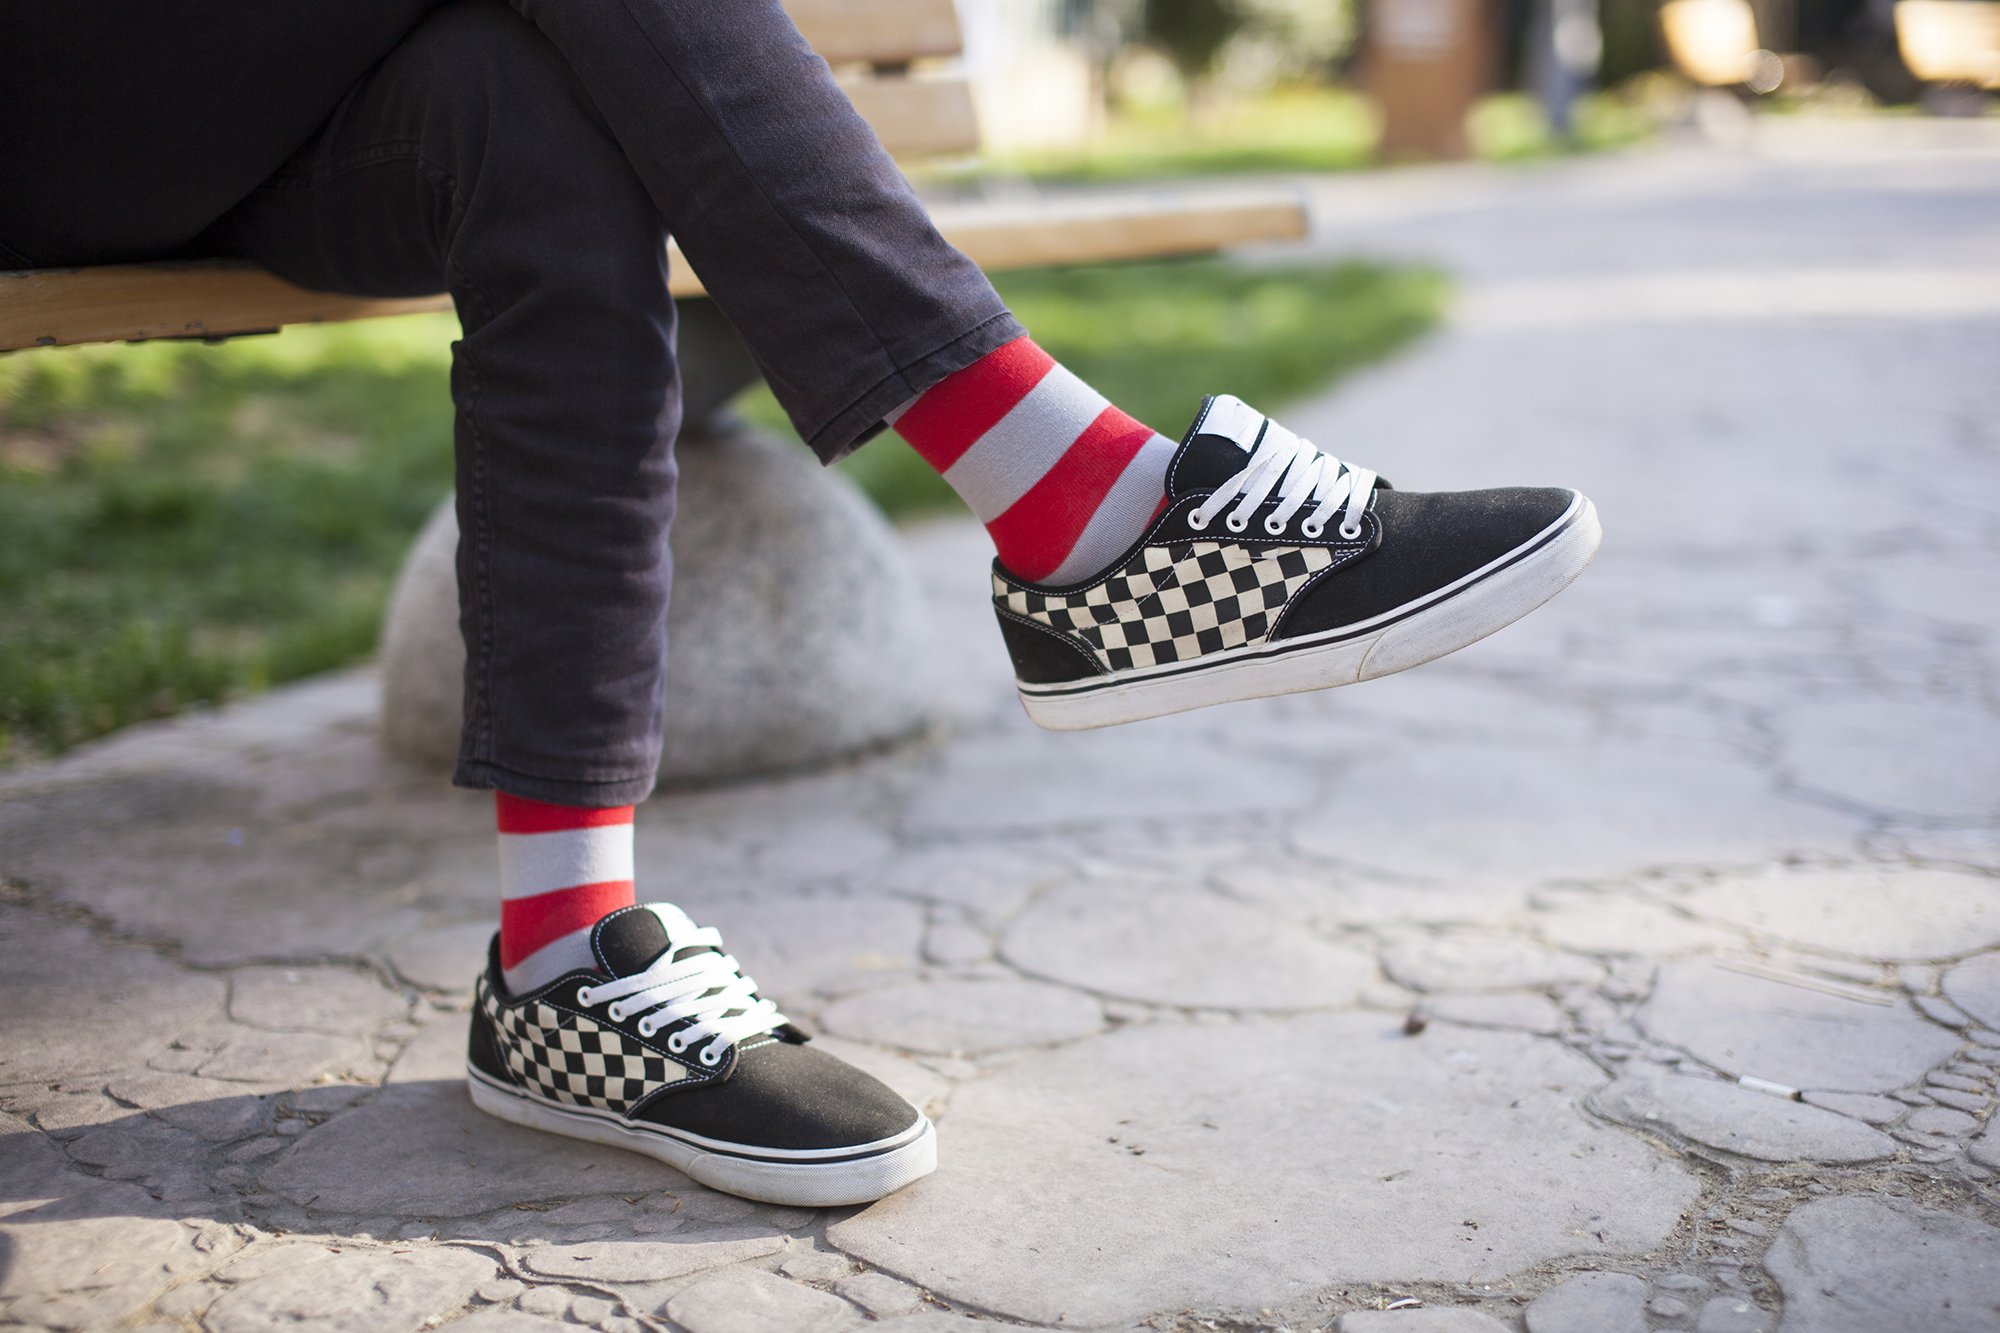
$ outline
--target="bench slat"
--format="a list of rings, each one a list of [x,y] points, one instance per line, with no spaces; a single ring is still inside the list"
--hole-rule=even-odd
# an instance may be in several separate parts
[[[451,308],[447,295],[381,300],[306,291],[245,262],[225,260],[0,272],[0,349],[169,337],[205,337],[272,330],[288,324],[340,321]],[[1220,196],[1179,197],[1161,192],[1055,200],[1018,205],[942,205],[933,211],[944,234],[983,267],[994,271],[1045,264],[1094,262],[1207,252],[1235,244],[1303,238],[1308,232],[1303,199],[1290,192],[1259,191]],[[672,287],[677,296],[700,295],[700,280],[674,251]]]
[[[970,87],[963,79],[887,78],[844,83],[843,90],[893,156],[908,158],[977,151],[981,139]]]
[[[900,64],[915,59],[956,55],[962,50],[962,37],[953,0],[785,0],[785,7],[813,48],[831,63],[857,62]]]

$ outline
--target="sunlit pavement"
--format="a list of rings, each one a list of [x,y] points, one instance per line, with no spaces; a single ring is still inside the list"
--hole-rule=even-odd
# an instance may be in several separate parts
[[[985,607],[979,530],[942,523],[909,536],[938,612],[939,729],[930,742],[828,773],[655,800],[640,812],[642,888],[717,924],[767,992],[939,1119],[940,1173],[878,1206],[825,1215],[713,1195],[649,1160],[544,1138],[480,1118],[458,1086],[465,1008],[492,906],[488,804],[379,756],[368,672],[292,688],[202,721],[143,730],[0,785],[0,1318],[48,1326],[462,1328],[920,1329],[970,1324],[1483,1331],[1991,1329],[2000,1318],[2000,1132],[1989,1129],[2000,1041],[2000,142],[1989,125],[1772,125],[1755,145],[1586,160],[1527,170],[1434,170],[1316,182],[1325,250],[1430,259],[1459,275],[1448,327],[1408,356],[1285,416],[1292,427],[1410,487],[1573,484],[1597,500],[1608,536],[1596,566],[1555,604],[1452,660],[1364,687],[1075,736],[1038,733],[1020,715]]]

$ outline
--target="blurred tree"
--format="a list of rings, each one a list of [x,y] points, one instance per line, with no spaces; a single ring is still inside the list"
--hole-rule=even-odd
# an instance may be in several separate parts
[[[1236,0],[1144,0],[1141,16],[1143,38],[1158,47],[1175,66],[1194,100],[1225,47],[1245,25],[1246,15]]]
[[[1357,23],[1354,0],[1236,0],[1247,19],[1246,29],[1237,43],[1252,42],[1265,53],[1264,62],[1281,78],[1323,79],[1335,74],[1355,44]]]
[[[1660,42],[1657,18],[1658,0],[1600,0],[1599,19],[1604,49],[1598,69],[1598,82],[1605,87],[1614,86],[1643,71],[1659,68],[1666,61]]]

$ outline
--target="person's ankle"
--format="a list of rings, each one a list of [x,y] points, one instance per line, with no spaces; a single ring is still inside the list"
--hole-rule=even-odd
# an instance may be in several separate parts
[[[988,528],[1002,566],[1030,583],[1075,582],[1106,567],[1141,537],[1164,506],[1166,471],[1177,445],[1124,413],[1025,337],[998,349],[932,387],[890,417],[892,426],[947,480]]]
[[[563,806],[495,792],[501,883],[500,960],[506,987],[517,994],[539,989],[567,973],[594,966],[588,942],[592,926],[606,914],[635,901],[631,806],[603,809]]]

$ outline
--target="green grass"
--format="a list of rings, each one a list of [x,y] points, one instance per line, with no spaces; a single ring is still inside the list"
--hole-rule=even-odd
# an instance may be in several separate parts
[[[1619,92],[1592,92],[1578,98],[1573,107],[1571,138],[1566,144],[1554,137],[1543,109],[1533,97],[1519,93],[1495,95],[1482,100],[1468,116],[1467,130],[1475,155],[1486,161],[1505,162],[1543,159],[1571,153],[1611,150],[1643,141],[1658,129],[1657,113],[1633,97]]]
[[[21,763],[121,727],[349,663],[371,652],[387,592],[412,536],[451,482],[450,319],[424,316],[292,331],[213,347],[174,343],[37,351],[0,357],[0,747],[0,764]],[[1150,425],[1177,434],[1203,392],[1223,389],[1273,405],[1321,387],[1417,336],[1437,317],[1444,284],[1430,271],[1353,264],[1270,270],[1197,260],[1016,273],[999,281],[1004,296],[1049,350]],[[893,515],[953,503],[944,485],[899,441],[883,439],[842,466]],[[754,419],[774,421],[777,407],[761,389],[745,406]]]

